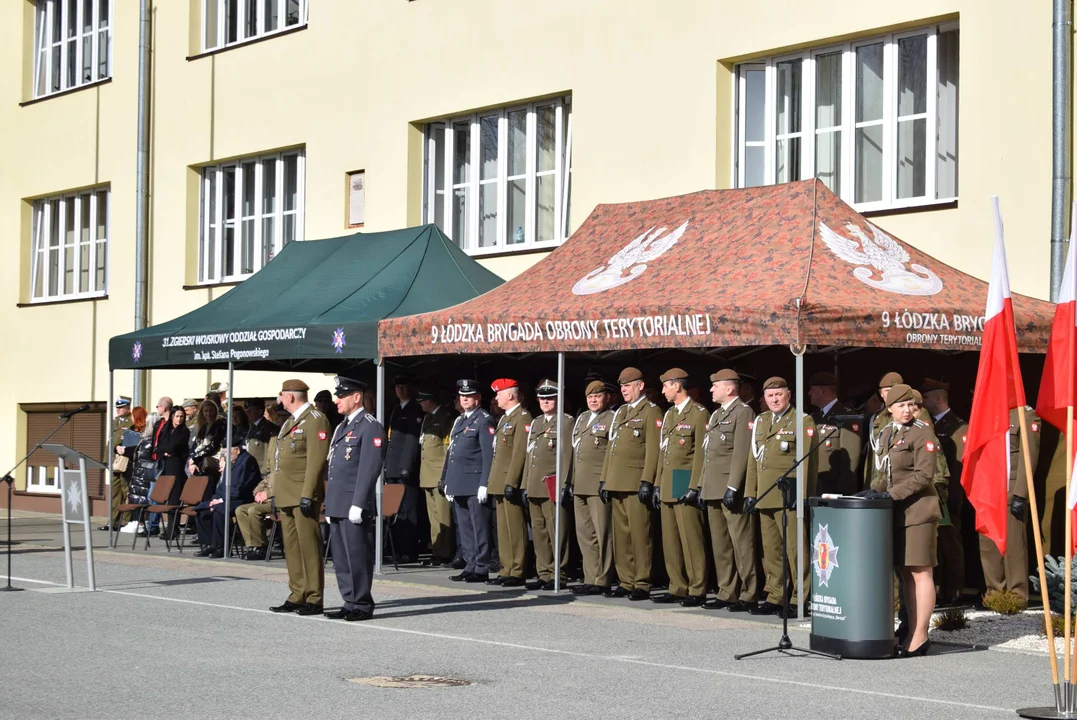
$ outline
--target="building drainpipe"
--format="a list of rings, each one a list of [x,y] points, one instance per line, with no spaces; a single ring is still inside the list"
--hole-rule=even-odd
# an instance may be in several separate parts
[[[1053,0],[1052,107],[1052,197],[1050,279],[1050,298],[1052,302],[1057,301],[1065,260],[1065,245],[1068,235],[1066,223],[1072,188],[1072,103],[1073,23],[1072,0]]]
[[[135,331],[140,330],[147,326],[148,308],[148,257],[149,173],[150,67],[151,61],[150,34],[151,0],[140,0],[139,37],[136,194],[135,286]],[[133,404],[146,406],[146,370],[136,370],[134,374]]]

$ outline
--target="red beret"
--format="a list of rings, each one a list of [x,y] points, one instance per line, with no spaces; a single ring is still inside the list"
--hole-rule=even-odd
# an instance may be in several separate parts
[[[505,378],[495,380],[491,385],[491,388],[496,392],[516,387],[518,386],[517,381]]]

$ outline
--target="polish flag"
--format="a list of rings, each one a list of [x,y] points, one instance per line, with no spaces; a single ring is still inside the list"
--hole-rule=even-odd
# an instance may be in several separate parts
[[[976,530],[994,542],[1001,553],[1005,553],[1007,532],[1009,460],[1009,411],[1026,403],[1018,360],[1015,326],[1004,244],[1004,231],[997,197],[992,197],[995,231],[994,250],[978,369],[966,443],[961,483],[975,510]]]

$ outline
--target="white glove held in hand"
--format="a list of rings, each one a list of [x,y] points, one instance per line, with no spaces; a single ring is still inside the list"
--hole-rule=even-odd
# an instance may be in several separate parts
[[[348,519],[354,524],[360,524],[362,521],[362,515],[363,513],[362,508],[352,505],[349,510]]]
[[[478,488],[477,494],[477,498],[480,503],[484,503],[487,498],[488,490],[486,486],[482,486]]]
[[[446,494],[445,496],[448,502],[452,503],[454,500],[454,496],[450,494]]]

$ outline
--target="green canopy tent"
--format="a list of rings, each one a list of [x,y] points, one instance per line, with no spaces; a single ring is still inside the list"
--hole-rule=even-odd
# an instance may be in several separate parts
[[[356,233],[338,238],[288,244],[271,262],[225,295],[175,319],[112,338],[109,344],[110,398],[113,394],[112,370],[124,369],[172,368],[229,369],[229,388],[234,370],[301,370],[311,372],[343,372],[369,360],[377,361],[378,419],[383,420],[384,365],[379,362],[378,323],[382,319],[431,312],[465,302],[500,285],[503,280],[471,259],[433,224],[379,233]],[[381,571],[381,479],[376,490],[379,510],[376,560]],[[226,484],[230,485],[230,463],[225,463]],[[231,443],[231,405],[227,440]],[[112,457],[111,435],[108,452]]]

